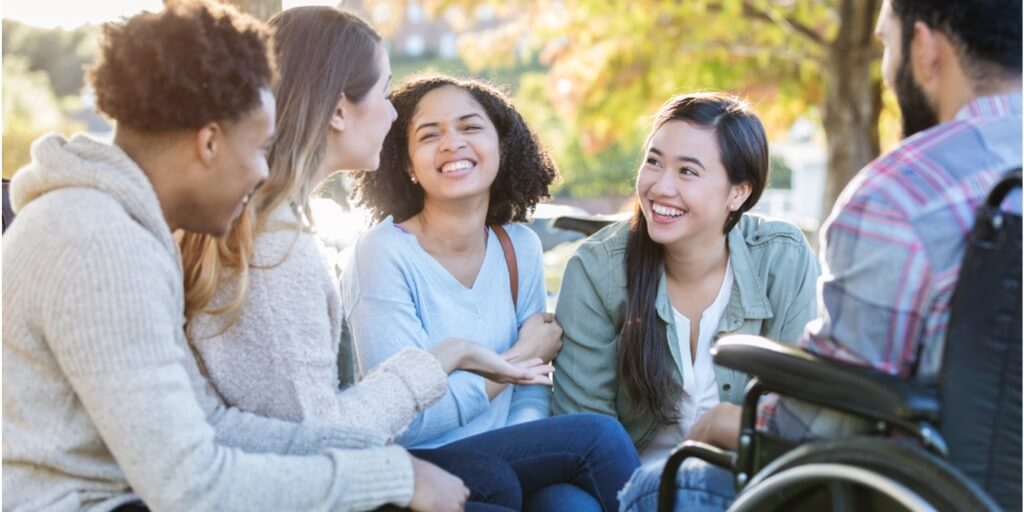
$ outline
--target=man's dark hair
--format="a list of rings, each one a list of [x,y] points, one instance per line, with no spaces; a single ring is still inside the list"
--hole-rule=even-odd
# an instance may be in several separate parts
[[[915,22],[922,21],[932,29],[941,31],[949,37],[960,53],[962,60],[961,64],[972,79],[980,81],[1010,75],[1019,76],[1022,70],[1022,17],[1021,0],[891,0],[891,6],[901,25],[903,54],[905,61],[908,57]]]
[[[104,26],[100,58],[88,73],[99,110],[129,128],[150,132],[197,128],[215,120],[235,120],[260,104],[260,89],[269,88],[273,74],[272,58],[268,49],[269,31],[260,21],[231,7],[200,0],[170,1],[162,12],[144,13]]]
[[[420,212],[424,205],[424,189],[410,181],[408,171],[411,165],[408,144],[409,125],[420,101],[428,92],[446,86],[456,87],[465,91],[482,106],[498,133],[500,162],[496,178],[490,189],[490,198],[486,224],[501,224],[526,221],[528,215],[539,201],[549,197],[549,187],[558,175],[557,167],[519,113],[501,91],[479,80],[463,80],[441,75],[434,75],[414,79],[396,88],[389,96],[398,115],[384,141],[378,170],[358,173],[355,178],[359,203],[368,207],[374,220],[379,221],[391,214],[396,223],[405,221]]]

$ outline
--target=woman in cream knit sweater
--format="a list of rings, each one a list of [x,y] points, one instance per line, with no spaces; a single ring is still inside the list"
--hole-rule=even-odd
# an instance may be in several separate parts
[[[309,200],[313,189],[335,170],[376,168],[382,141],[395,115],[386,96],[391,67],[379,37],[371,27],[354,15],[331,7],[303,7],[286,10],[272,19],[278,76],[273,88],[277,102],[278,125],[268,156],[270,171],[267,181],[253,197],[246,212],[223,241],[190,233],[180,239],[186,282],[187,331],[192,348],[213,385],[227,404],[253,413],[296,422],[323,421],[331,425],[368,429],[391,441],[398,436],[416,415],[447,393],[447,374],[458,369],[471,371],[500,382],[546,384],[551,367],[533,359],[513,365],[486,347],[454,338],[430,350],[409,349],[397,354],[358,384],[339,392],[337,356],[341,332],[341,308],[338,289],[311,233]],[[520,494],[510,468],[502,460],[479,453],[470,457],[424,451],[412,459],[427,458],[464,479],[473,493],[471,499],[517,508]],[[560,331],[549,316],[539,315],[524,325],[521,336],[557,344]]]

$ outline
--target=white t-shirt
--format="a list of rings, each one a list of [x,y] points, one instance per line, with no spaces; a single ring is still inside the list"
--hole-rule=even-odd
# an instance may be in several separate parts
[[[712,357],[710,351],[713,335],[729,302],[733,281],[730,257],[721,287],[714,301],[702,314],[699,321],[697,348],[695,358],[691,358],[690,337],[691,323],[689,319],[673,307],[674,320],[681,359],[683,387],[684,392],[679,407],[680,417],[678,423],[659,427],[654,439],[640,454],[641,460],[644,464],[667,457],[670,453],[685,437],[689,430],[704,413],[719,403],[717,384]]]

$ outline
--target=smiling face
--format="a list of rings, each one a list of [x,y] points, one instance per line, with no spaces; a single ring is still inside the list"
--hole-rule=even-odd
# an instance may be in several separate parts
[[[207,139],[205,145],[210,153],[201,179],[192,186],[189,199],[178,217],[183,230],[220,236],[226,234],[256,190],[268,176],[267,152],[275,125],[275,106],[274,99],[269,89],[262,89],[258,106],[236,120],[217,124],[222,127]]]
[[[740,209],[752,190],[749,183],[734,185],[730,182],[722,161],[715,130],[700,127],[684,121],[672,120],[661,125],[650,138],[644,163],[638,173],[636,188],[641,210],[647,222],[649,236],[654,242],[669,246],[681,242],[699,241],[723,236],[723,228],[730,213]]]
[[[423,96],[417,106],[408,128],[408,149],[411,165],[411,177],[423,188],[425,201],[451,201],[477,198],[486,202],[500,165],[500,149],[498,133],[483,107],[465,90],[452,86],[444,86],[433,90]]]

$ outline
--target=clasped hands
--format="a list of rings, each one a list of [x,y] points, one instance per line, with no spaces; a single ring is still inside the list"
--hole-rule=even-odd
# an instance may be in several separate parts
[[[499,354],[487,347],[473,342],[454,338],[445,340],[430,350],[441,363],[446,372],[451,372],[457,369],[468,371],[500,384],[536,384],[551,385],[550,375],[554,368],[550,363],[561,347],[561,338],[562,330],[554,320],[554,316],[549,313],[538,313],[531,316],[520,329],[519,340],[506,352]]]

